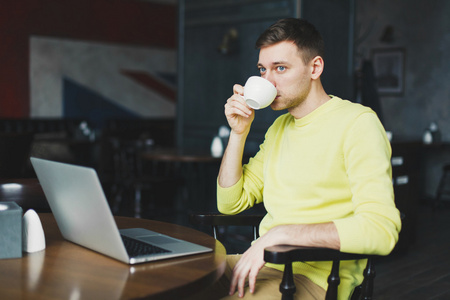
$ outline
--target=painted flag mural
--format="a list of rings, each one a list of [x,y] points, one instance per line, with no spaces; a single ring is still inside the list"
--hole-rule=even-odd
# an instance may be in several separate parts
[[[43,0],[4,1],[0,10],[0,99],[0,118],[57,117],[77,117],[88,118],[100,125],[109,117],[171,117],[175,115],[176,97],[176,39],[177,13],[176,0],[69,0],[65,1]]]
[[[176,50],[85,41],[42,37],[32,37],[30,43],[30,113],[31,117],[52,117],[87,118],[95,127],[100,128],[107,119],[117,118],[154,117],[175,117],[176,77]]]

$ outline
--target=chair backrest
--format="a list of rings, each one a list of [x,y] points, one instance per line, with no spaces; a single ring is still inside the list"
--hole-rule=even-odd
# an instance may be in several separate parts
[[[218,230],[219,226],[251,226],[253,231],[253,239],[257,239],[259,236],[258,231],[258,227],[264,215],[259,214],[257,215],[226,215],[214,213],[199,213],[195,214],[190,214],[190,224],[204,225],[211,226],[212,228],[214,238],[218,239]]]
[[[443,201],[449,201],[450,199],[450,164],[447,164],[443,166],[442,170],[442,174],[438,187],[436,194],[436,201],[435,205],[437,206]]]
[[[25,176],[25,169],[29,161],[29,158],[33,141],[33,134],[29,133],[0,133],[0,178],[20,178]]]

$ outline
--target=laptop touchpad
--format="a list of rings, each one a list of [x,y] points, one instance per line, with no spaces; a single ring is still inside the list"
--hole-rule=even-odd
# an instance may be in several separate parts
[[[181,242],[178,240],[173,238],[162,236],[149,236],[147,237],[139,237],[139,241],[140,240],[151,243],[156,245],[160,245],[172,243],[176,243]]]

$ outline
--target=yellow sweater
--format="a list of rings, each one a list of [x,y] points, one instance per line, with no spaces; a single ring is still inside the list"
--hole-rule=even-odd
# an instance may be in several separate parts
[[[279,117],[268,130],[258,153],[243,168],[243,176],[233,187],[225,188],[217,187],[218,210],[226,214],[236,214],[250,208],[256,203],[264,202],[267,213],[259,226],[261,236],[271,228],[283,224],[307,224],[333,221],[337,227],[342,251],[348,252],[384,255],[390,253],[397,241],[401,225],[399,213],[395,206],[393,191],[390,159],[391,149],[383,127],[376,115],[371,109],[333,96],[332,99],[301,119],[295,119],[289,113]],[[355,286],[360,284],[366,261],[351,262],[341,262],[341,283],[339,287],[339,299],[347,299]],[[303,274],[325,289],[331,266],[330,262],[319,262],[305,263],[294,263],[294,273]],[[266,265],[282,270],[284,266],[268,264]]]

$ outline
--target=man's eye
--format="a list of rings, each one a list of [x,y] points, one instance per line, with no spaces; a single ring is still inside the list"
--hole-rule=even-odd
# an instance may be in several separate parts
[[[265,68],[261,67],[260,66],[259,70],[261,74],[265,72],[267,70]]]
[[[281,72],[284,71],[285,71],[286,68],[283,66],[279,66],[278,65],[277,70]]]

